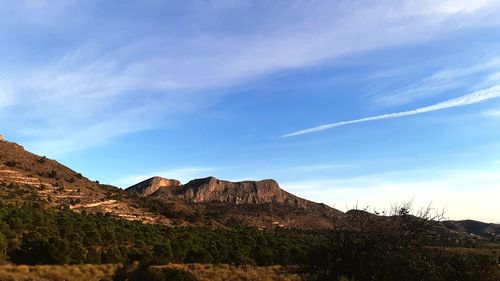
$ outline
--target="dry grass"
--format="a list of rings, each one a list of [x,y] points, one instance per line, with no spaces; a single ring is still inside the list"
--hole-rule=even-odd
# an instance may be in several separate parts
[[[192,272],[200,281],[224,281],[229,280],[254,281],[299,281],[303,280],[302,276],[296,273],[292,273],[294,268],[279,266],[260,267],[250,266],[233,266],[225,264],[211,265],[213,264],[171,264],[160,267],[180,269]]]
[[[0,268],[0,280],[5,281],[74,281],[92,281],[111,280],[112,277],[118,265],[48,265],[34,266],[18,265],[20,266],[12,265],[2,265]]]
[[[5,281],[98,281],[111,280],[118,265],[39,265],[41,266],[9,265],[0,265],[0,280]],[[240,280],[251,281],[301,281],[304,279],[298,274],[293,272],[294,268],[278,266],[261,267],[249,266],[234,266],[223,264],[218,265],[206,264],[170,264],[157,267],[163,267],[180,269],[192,272],[200,281],[223,281],[227,280],[236,281]]]

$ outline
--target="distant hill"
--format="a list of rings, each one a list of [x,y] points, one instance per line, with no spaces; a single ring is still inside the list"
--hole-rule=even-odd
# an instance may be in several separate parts
[[[460,221],[444,221],[443,224],[449,229],[459,233],[466,233],[478,236],[495,238],[500,238],[500,224],[485,223],[477,221],[471,220],[462,220]]]

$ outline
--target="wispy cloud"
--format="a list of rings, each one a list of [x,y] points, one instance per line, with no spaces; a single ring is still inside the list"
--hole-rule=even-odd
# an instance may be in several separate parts
[[[0,69],[0,90],[7,89],[16,96],[0,92],[0,105],[7,109],[0,113],[0,123],[9,125],[4,128],[25,138],[25,132],[31,132],[30,136],[43,142],[32,146],[55,149],[43,153],[50,154],[93,146],[115,137],[145,129],[164,126],[165,122],[179,116],[171,112],[191,110],[214,101],[222,91],[210,91],[240,84],[282,70],[321,64],[343,55],[365,52],[380,48],[421,42],[465,27],[490,25],[497,22],[498,1],[441,1],[438,5],[433,1],[408,1],[395,3],[389,0],[376,3],[361,1],[334,2],[330,1],[293,2],[277,1],[270,5],[249,1],[185,2],[174,16],[151,19],[142,19],[127,15],[108,17],[105,11],[79,1],[44,1],[17,1],[8,9],[0,11],[2,32],[15,33],[24,30],[30,35],[25,38],[42,38],[53,43],[41,46],[24,42],[20,47],[15,40],[2,42],[6,47],[0,49],[1,58],[9,58]],[[67,147],[60,149],[45,144],[57,141]],[[131,126],[129,130],[119,124],[136,123],[143,119],[142,125]],[[25,22],[25,16],[37,12],[34,22]],[[99,131],[94,137],[82,138],[82,133]],[[258,25],[240,19],[258,17]],[[119,6],[123,11],[135,5]],[[36,50],[25,50],[30,45],[36,46]],[[140,4],[141,9],[147,10],[147,4]],[[52,50],[41,55],[39,50]],[[75,17],[74,11],[82,12]],[[119,122],[117,116],[123,117]]]
[[[374,81],[368,90],[367,96],[379,107],[395,106],[410,103],[425,98],[431,97],[457,89],[467,89],[474,90],[489,87],[496,84],[500,81],[497,76],[500,71],[500,57],[497,55],[488,55],[480,58],[481,64],[476,62],[470,65],[464,64],[457,66],[448,66],[423,77],[424,78],[411,79],[412,82],[402,87],[398,86],[394,88],[393,83],[400,83],[406,79],[401,76],[407,75],[410,70],[407,66],[399,69],[384,71],[375,74],[369,78]],[[385,83],[379,79],[384,78],[390,81]],[[432,68],[430,65],[425,68]]]
[[[280,136],[284,138],[302,135],[322,131],[342,126],[380,120],[397,118],[414,115],[435,111],[456,107],[459,107],[474,104],[500,97],[500,84],[486,89],[478,91],[456,98],[452,99],[429,106],[419,108],[412,110],[400,112],[386,114],[363,118],[327,124],[301,130]]]

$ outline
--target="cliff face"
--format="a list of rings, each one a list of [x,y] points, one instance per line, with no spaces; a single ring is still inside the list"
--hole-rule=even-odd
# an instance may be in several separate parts
[[[138,194],[144,196],[148,196],[152,194],[162,187],[176,187],[180,186],[180,181],[172,179],[167,179],[159,177],[154,177],[127,188],[127,191]]]
[[[232,182],[211,177],[193,180],[181,186],[178,181],[154,177],[126,189],[127,192],[138,194],[148,199],[182,202],[191,209],[196,210],[217,222],[223,225],[242,225],[266,228],[277,226],[289,228],[320,229],[327,229],[332,227],[336,222],[344,217],[343,213],[326,205],[306,200],[293,195],[280,188],[276,181],[269,179],[258,181],[250,181]]]
[[[263,204],[272,203],[288,205],[303,208],[307,208],[308,201],[292,195],[281,189],[276,181],[270,179],[258,181],[251,181],[233,182],[221,180],[211,177],[207,178],[194,180],[179,188],[173,190],[174,195],[187,201],[197,203],[223,202],[237,204]],[[167,192],[168,190],[161,189],[162,192]]]
[[[333,211],[334,209],[322,204],[317,203],[306,200],[293,195],[281,189],[276,181],[269,179],[258,181],[251,181],[233,182],[222,180],[212,177],[193,180],[184,185],[180,185],[178,181],[155,177],[128,188],[126,191],[137,193],[143,196],[150,196],[158,198],[176,198],[191,203],[226,203],[236,205],[263,205],[268,204],[281,205],[299,209]]]

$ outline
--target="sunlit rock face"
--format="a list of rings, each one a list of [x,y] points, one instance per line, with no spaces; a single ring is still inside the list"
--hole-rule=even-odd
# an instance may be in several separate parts
[[[319,209],[328,208],[326,205],[320,204],[303,199],[293,195],[280,188],[278,184],[275,180],[269,179],[258,181],[249,181],[233,182],[210,177],[200,179],[196,179],[182,185],[176,180],[154,177],[137,184],[126,189],[127,191],[139,194],[143,196],[149,196],[159,198],[174,198],[193,203],[212,203],[216,202],[240,205],[247,204],[259,205],[264,204],[273,204],[284,205],[296,208],[305,209]]]
[[[180,181],[173,179],[169,179],[158,177],[153,177],[130,187],[125,190],[127,191],[138,194],[144,196],[148,196],[154,193],[159,189],[162,187],[176,187],[180,186]]]

